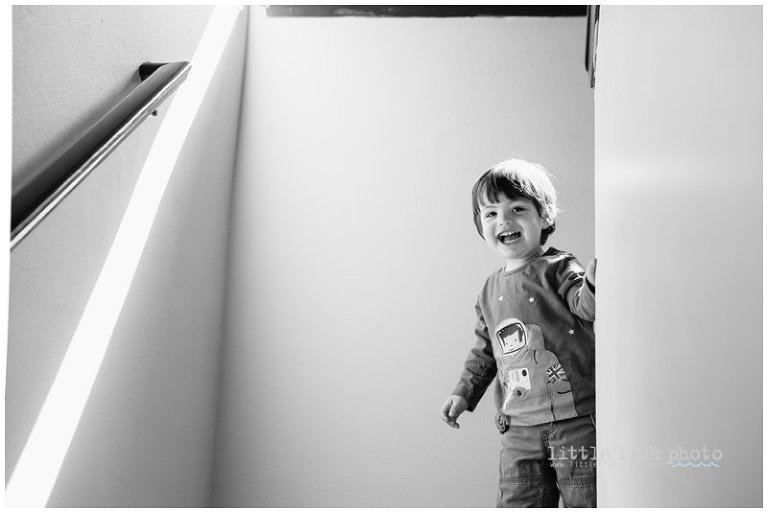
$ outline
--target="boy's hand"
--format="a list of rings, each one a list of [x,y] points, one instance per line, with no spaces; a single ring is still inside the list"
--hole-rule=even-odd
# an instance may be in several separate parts
[[[451,395],[444,404],[441,412],[443,421],[447,423],[450,426],[457,429],[460,427],[456,420],[463,412],[467,410],[468,406],[467,400],[460,396]]]
[[[585,276],[588,282],[594,287],[596,284],[596,271],[597,261],[594,257],[588,264],[586,269]]]

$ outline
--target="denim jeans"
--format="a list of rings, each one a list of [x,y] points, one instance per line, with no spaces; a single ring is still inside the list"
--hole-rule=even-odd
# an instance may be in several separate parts
[[[511,426],[503,435],[502,448],[500,456],[500,477],[497,507],[557,507],[560,495],[565,507],[596,507],[596,454],[595,450],[596,430],[594,415],[588,415],[535,426]]]

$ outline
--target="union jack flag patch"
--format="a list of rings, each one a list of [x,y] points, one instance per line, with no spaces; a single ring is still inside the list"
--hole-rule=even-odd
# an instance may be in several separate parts
[[[565,372],[561,364],[559,363],[552,366],[547,369],[547,382],[552,383],[561,379],[565,379]]]

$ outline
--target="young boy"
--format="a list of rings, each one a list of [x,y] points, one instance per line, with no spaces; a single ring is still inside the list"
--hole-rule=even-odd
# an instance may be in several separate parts
[[[505,259],[506,265],[488,278],[477,300],[476,342],[467,359],[458,385],[442,407],[442,418],[451,427],[458,428],[457,418],[466,410],[473,411],[489,384],[497,377],[500,384],[497,394],[497,426],[503,435],[500,458],[499,507],[557,507],[560,494],[566,507],[596,507],[594,349],[595,275],[596,261],[592,260],[585,272],[573,255],[553,248],[545,249],[545,243],[554,230],[558,211],[556,193],[546,170],[539,165],[520,159],[510,159],[486,171],[475,183],[472,193],[474,221],[478,232],[492,250]]]

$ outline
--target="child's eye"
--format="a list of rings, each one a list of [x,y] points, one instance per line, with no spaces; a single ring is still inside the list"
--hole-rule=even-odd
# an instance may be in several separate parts
[[[495,216],[496,214],[495,212],[489,211],[490,212],[486,212],[484,215],[485,218],[489,218]]]
[[[512,211],[516,213],[522,212],[526,210],[525,207],[514,207],[513,206]]]

